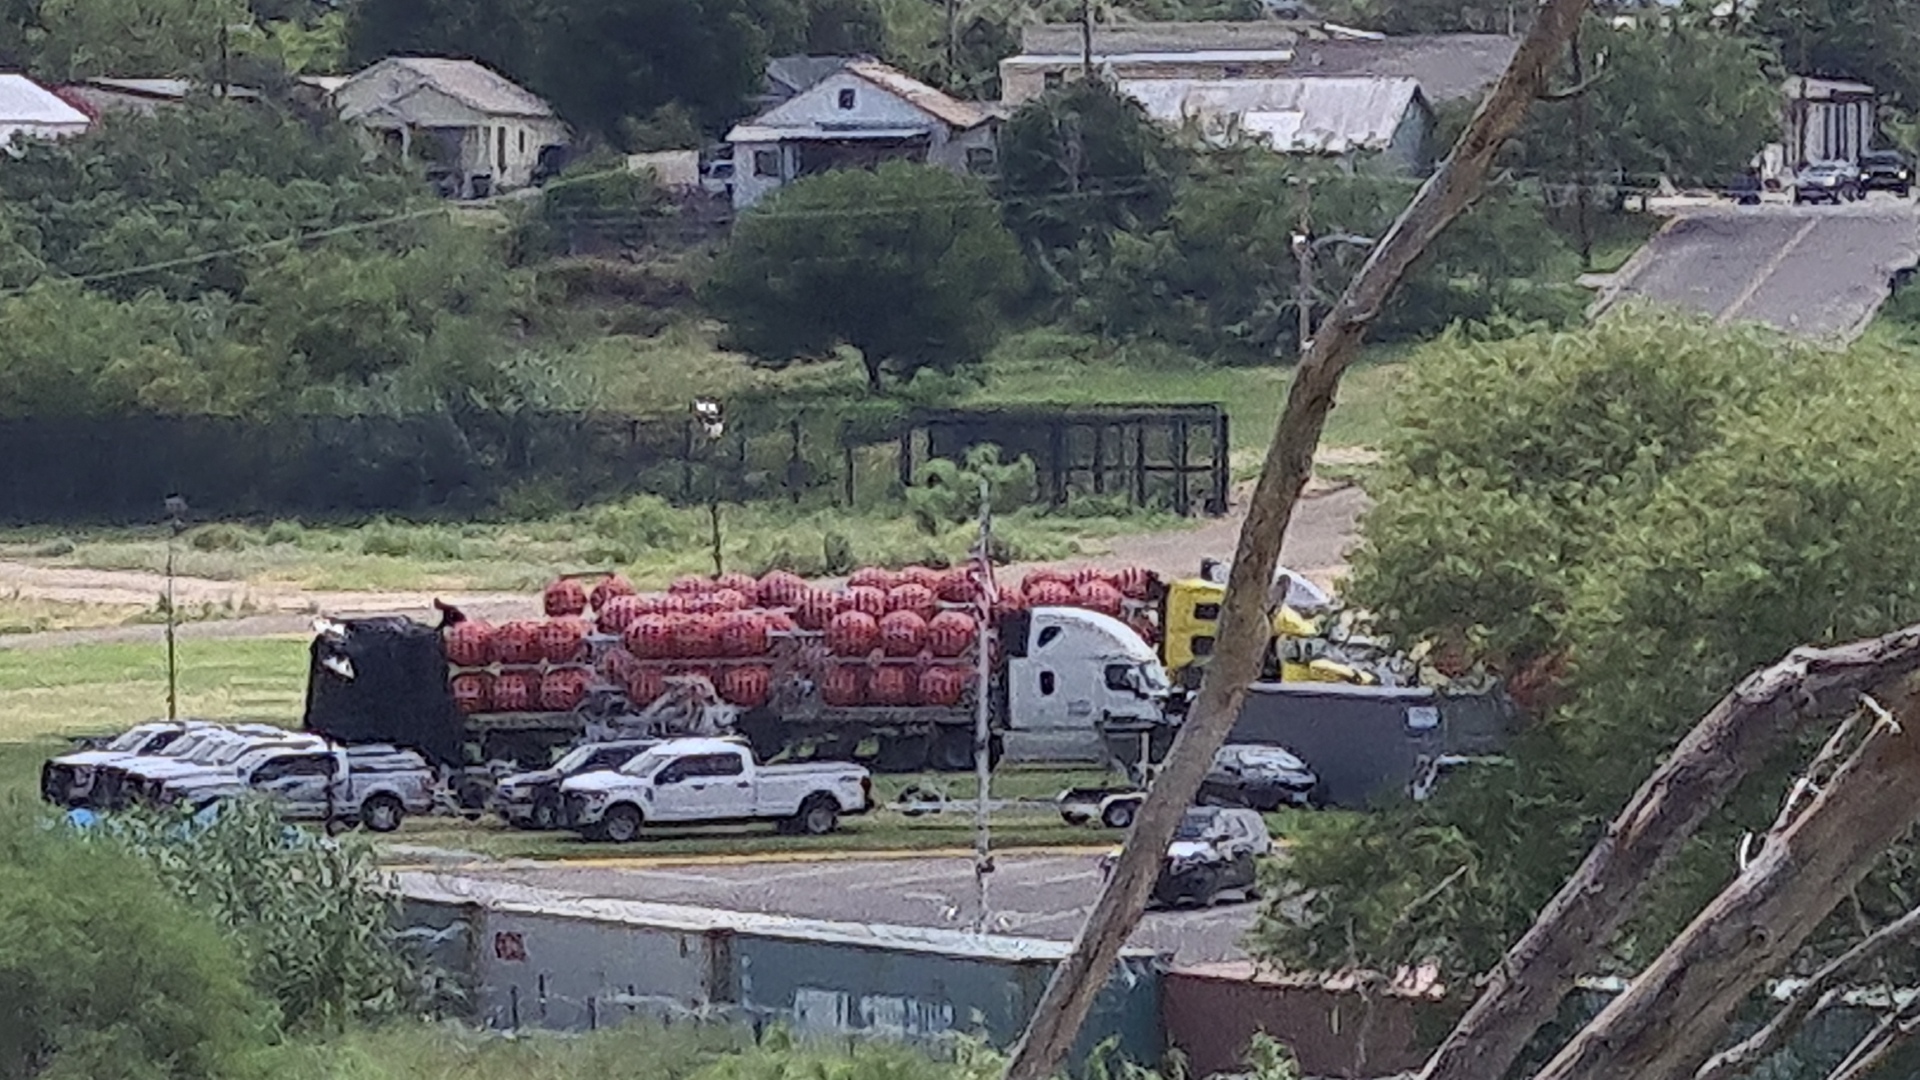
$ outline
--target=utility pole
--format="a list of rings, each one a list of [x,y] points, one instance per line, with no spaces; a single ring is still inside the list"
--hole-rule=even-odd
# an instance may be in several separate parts
[[[958,0],[946,0],[945,8],[946,24],[946,74],[947,90],[952,91],[959,89],[959,82],[957,52]]]
[[[230,99],[230,31],[228,23],[224,21],[220,25],[218,41],[220,73],[220,96],[222,100]]]
[[[1313,186],[1310,179],[1302,183],[1302,199],[1298,228],[1291,241],[1297,265],[1296,304],[1298,311],[1298,355],[1303,358],[1309,350],[1314,331],[1313,308],[1315,258],[1311,214]]]
[[[992,616],[996,600],[991,557],[992,526],[990,488],[984,477],[980,483],[980,528],[975,563],[979,580],[974,591],[978,632],[975,733],[974,746],[976,781],[975,859],[974,863],[976,898],[974,931],[985,934],[988,922],[988,877],[995,869],[990,850],[990,830],[991,732],[989,707],[991,683]]]
[[[1080,0],[1080,19],[1082,35],[1082,69],[1083,78],[1090,81],[1093,77],[1093,12],[1091,0]]]
[[[167,674],[167,717],[169,721],[178,719],[176,628],[177,616],[175,593],[175,557],[177,540],[186,527],[187,502],[178,495],[167,497],[164,505],[169,518],[165,570],[166,583],[165,602],[166,612],[165,635]]]
[[[1584,88],[1585,68],[1581,45],[1580,30],[1576,25],[1569,42],[1573,85],[1581,89],[1575,95],[1573,103],[1575,123],[1576,223],[1582,271],[1592,271],[1593,236],[1591,228],[1589,174],[1591,166],[1589,156],[1589,117],[1587,93]]]
[[[720,480],[718,464],[719,443],[725,433],[723,409],[719,402],[704,398],[693,401],[693,422],[699,426],[707,440],[704,449],[708,475],[707,494],[707,507],[709,519],[711,554],[716,578],[724,572],[723,545],[720,517]]]

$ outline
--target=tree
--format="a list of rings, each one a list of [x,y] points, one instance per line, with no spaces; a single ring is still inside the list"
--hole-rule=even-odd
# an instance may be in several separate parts
[[[1894,103],[1910,111],[1920,110],[1920,10],[1904,0],[1754,0],[1748,25],[1773,42],[1791,74],[1859,80],[1874,86]]]
[[[1920,617],[1920,588],[1905,571],[1920,521],[1920,496],[1898,480],[1920,457],[1898,434],[1920,415],[1920,380],[1895,359],[1859,351],[1837,366],[1759,331],[1725,331],[1645,316],[1501,345],[1450,343],[1435,348],[1415,370],[1356,567],[1352,596],[1401,639],[1455,642],[1497,670],[1546,687],[1511,754],[1515,766],[1459,778],[1430,802],[1297,837],[1288,876],[1320,921],[1263,917],[1256,948],[1287,964],[1392,964],[1433,959],[1457,977],[1485,970],[1548,900],[1606,819],[1720,689],[1791,647],[1877,634]],[[1654,883],[1650,900],[1595,967],[1634,971],[1726,880],[1739,829],[1770,816],[1787,779],[1779,763],[1759,773]],[[1852,916],[1825,924],[1793,964],[1807,971],[1858,940]],[[1884,868],[1857,890],[1864,913],[1907,910]],[[1415,852],[1399,838],[1434,837]],[[1817,383],[1804,376],[1813,363],[1826,373]]]
[[[217,72],[223,27],[252,25],[246,0],[41,0],[36,29],[29,34],[34,70],[45,77],[62,81],[94,76],[120,76],[205,78]]]
[[[879,391],[884,370],[906,377],[923,367],[947,369],[979,360],[1004,329],[1002,306],[1019,284],[1022,268],[1017,250],[983,184],[926,166],[892,162],[872,172],[838,171],[800,181],[741,218],[708,287],[706,297],[741,346],[770,364],[817,357],[844,343],[861,351],[870,390]]]
[[[1136,102],[1102,80],[1083,80],[1048,92],[1021,107],[1001,131],[999,192],[1008,225],[1030,251],[1042,256],[1086,244],[1098,247],[1115,232],[1157,226],[1172,205],[1176,183],[1185,162],[1169,136]]]
[[[538,91],[536,61],[541,43],[538,32],[543,0],[362,0],[351,7],[347,38],[348,60],[356,69],[392,55],[446,55],[472,58]]]

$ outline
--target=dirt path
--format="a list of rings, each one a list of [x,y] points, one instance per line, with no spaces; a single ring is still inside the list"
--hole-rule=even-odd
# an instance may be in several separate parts
[[[537,596],[531,594],[309,591],[291,587],[175,576],[175,601],[183,611],[205,607],[256,612],[243,617],[182,623],[177,632],[184,639],[237,638],[306,633],[316,613],[342,616],[397,615],[431,618],[436,597],[475,616],[495,621],[537,615]],[[1297,508],[1282,555],[1283,563],[1326,589],[1346,573],[1346,557],[1358,539],[1358,520],[1372,502],[1358,487],[1315,481]],[[44,566],[0,560],[0,593],[54,602],[149,608],[166,589],[166,578],[158,573]],[[1203,558],[1231,559],[1244,516],[1245,490],[1236,494],[1234,511],[1195,527],[1114,538],[1108,553],[1068,561],[1101,565],[1144,565],[1168,577],[1196,573]],[[141,624],[116,627],[0,636],[0,649],[30,649],[94,643],[159,641],[165,634],[161,625]],[[1007,568],[1007,577],[1016,579],[1026,567]]]

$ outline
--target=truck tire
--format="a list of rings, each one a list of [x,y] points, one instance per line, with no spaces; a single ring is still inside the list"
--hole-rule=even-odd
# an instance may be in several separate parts
[[[822,793],[807,796],[793,820],[797,832],[815,836],[828,834],[836,830],[839,824],[839,808],[832,796]]]
[[[404,807],[398,798],[389,794],[376,794],[364,801],[360,809],[361,824],[370,831],[378,833],[390,833],[398,829],[405,816]]]
[[[643,818],[638,808],[624,803],[610,808],[594,831],[596,838],[616,843],[626,843],[634,841],[639,837],[643,824]]]
[[[1123,830],[1129,828],[1133,823],[1140,804],[1135,800],[1118,800],[1111,803],[1102,810],[1101,819],[1103,825],[1112,829]]]

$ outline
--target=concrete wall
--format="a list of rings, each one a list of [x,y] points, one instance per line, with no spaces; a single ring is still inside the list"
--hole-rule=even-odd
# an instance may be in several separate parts
[[[1168,1045],[1186,1056],[1194,1077],[1241,1070],[1250,1038],[1261,1032],[1291,1047],[1305,1076],[1387,1076],[1419,1068],[1427,1049],[1418,1038],[1421,1012],[1440,1013],[1440,1004],[1429,999],[1395,994],[1362,995],[1353,991],[1253,977],[1248,964],[1170,971],[1164,976],[1163,1011]]]
[[[977,1035],[1007,1049],[1022,1031],[1066,947],[1063,943],[935,930],[827,923],[666,905],[579,899],[533,889],[424,874],[402,874],[404,936],[440,944],[430,958],[449,971],[453,985],[469,988],[470,1018],[488,1027],[587,1031],[637,1018],[693,1019],[762,1028],[785,1023],[803,1034],[933,1040],[952,1034]],[[1076,1051],[1076,1061],[1109,1039],[1128,1060],[1155,1064],[1163,1054],[1160,959],[1146,952],[1129,951],[1100,996]]]

